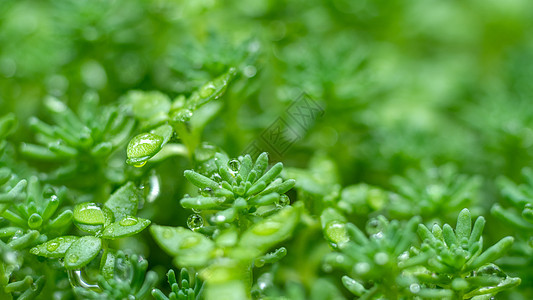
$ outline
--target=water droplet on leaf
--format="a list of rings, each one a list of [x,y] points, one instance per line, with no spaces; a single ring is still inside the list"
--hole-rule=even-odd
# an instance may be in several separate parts
[[[199,229],[199,228],[203,227],[204,223],[204,221],[202,217],[198,214],[193,214],[189,216],[187,221],[187,225],[190,229],[194,231]]]
[[[206,98],[212,95],[215,91],[215,86],[211,84],[206,84],[208,85],[205,85],[201,88],[199,93],[201,98]]]
[[[280,195],[279,201],[279,205],[283,207],[286,206],[290,204],[290,200],[288,196],[284,194]]]
[[[86,203],[82,203],[75,206],[73,214],[74,220],[79,223],[85,224],[96,225],[105,223],[105,216],[103,211],[99,204],[95,203],[88,202]]]
[[[79,259],[79,258],[76,254],[72,254],[67,257],[67,261],[71,263],[76,263]]]
[[[367,223],[366,227],[366,231],[370,234],[376,234],[382,230],[382,226],[380,223],[378,219],[372,219]]]
[[[124,218],[119,222],[120,225],[125,226],[132,226],[137,224],[138,222],[137,218],[128,216]]]
[[[46,249],[51,252],[54,251],[58,248],[60,244],[56,242],[52,242],[47,245]]]
[[[134,167],[139,167],[137,168],[142,167],[147,163],[147,162],[148,161],[144,161],[137,163],[133,164]]]
[[[235,173],[239,171],[240,167],[240,162],[238,160],[234,159],[228,162],[228,167],[229,167],[231,171],[235,172]]]

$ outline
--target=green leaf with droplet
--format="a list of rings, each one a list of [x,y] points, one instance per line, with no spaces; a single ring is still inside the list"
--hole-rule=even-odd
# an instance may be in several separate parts
[[[127,147],[127,156],[128,158],[126,162],[131,165],[139,167],[143,166],[146,162],[149,159],[159,152],[163,144],[164,138],[158,135],[151,133],[143,133],[138,135],[131,139]]]
[[[57,258],[65,256],[66,252],[73,242],[80,238],[76,236],[63,236],[51,240],[32,248],[29,252],[35,255],[42,256],[50,258]]]
[[[140,198],[139,192],[136,187],[132,182],[128,182],[113,193],[104,205],[112,211],[116,220],[121,220],[127,216],[135,216],[137,213],[137,209]]]
[[[107,250],[102,257],[100,265],[101,267],[101,274],[107,279],[113,278],[115,273],[114,272],[115,266],[116,254],[115,250],[111,249]]]
[[[105,239],[114,239],[121,238],[134,235],[140,232],[150,225],[151,221],[146,219],[139,218],[131,216],[127,216],[117,222],[112,223],[105,227],[102,232],[101,237]]]
[[[72,244],[67,250],[65,254],[64,264],[67,270],[78,269],[86,265],[97,256],[100,251],[102,246],[102,242],[100,238],[95,237],[91,236],[83,236],[72,243]]]
[[[176,256],[177,263],[181,266],[203,266],[212,258],[212,251],[214,248],[214,242],[201,234],[181,227],[175,227],[152,225],[150,228],[152,235],[161,248],[171,255]]]

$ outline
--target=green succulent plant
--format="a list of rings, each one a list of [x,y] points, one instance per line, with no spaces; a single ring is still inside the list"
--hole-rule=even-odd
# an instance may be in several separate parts
[[[107,299],[111,300],[118,299],[148,299],[150,292],[157,280],[157,274],[153,271],[147,271],[148,263],[145,259],[136,255],[126,256],[122,251],[118,251],[114,256],[113,260],[114,264],[111,266],[112,274],[105,275],[101,274],[98,275],[98,289],[83,287],[75,287],[75,293],[82,299]]]
[[[182,268],[179,273],[179,277],[177,280],[174,270],[170,269],[167,273],[168,283],[170,285],[171,291],[167,297],[161,290],[157,289],[152,290],[152,294],[156,300],[192,300],[201,299],[201,296],[203,284],[197,276],[197,274],[190,274],[186,268]]]
[[[275,179],[282,172],[282,163],[277,163],[267,171],[268,161],[267,153],[262,153],[254,164],[249,154],[237,160],[226,160],[222,154],[216,154],[215,161],[218,170],[209,178],[194,171],[185,171],[185,177],[200,189],[200,196],[183,198],[180,202],[183,207],[193,209],[199,212],[189,217],[188,224],[191,230],[180,227],[152,225],[150,229],[155,239],[164,250],[175,257],[174,262],[177,266],[199,268],[200,278],[206,282],[206,299],[245,299],[249,297],[252,280],[252,267],[275,262],[283,257],[286,251],[279,249],[270,255],[265,252],[289,237],[298,222],[300,208],[290,206],[288,201],[280,203],[281,195],[294,185],[294,180]]]
[[[98,95],[94,93],[86,93],[79,105],[77,114],[72,111],[65,103],[53,97],[47,97],[44,101],[44,105],[55,125],[49,125],[34,117],[29,120],[30,126],[36,133],[36,142],[39,144],[25,143],[20,148],[21,153],[29,158],[46,162],[54,163],[59,166],[52,171],[44,174],[42,179],[51,182],[61,182],[79,188],[100,188],[110,182],[116,184],[123,183],[126,179],[123,166],[116,167],[115,155],[125,144],[135,126],[135,121],[126,117],[119,108],[112,106],[100,107]]]
[[[133,183],[129,182],[114,192],[106,202],[102,205],[98,203],[86,202],[77,204],[74,209],[73,216],[74,223],[80,230],[90,234],[81,237],[72,235],[61,236],[57,238],[50,240],[31,249],[30,252],[35,255],[51,258],[64,258],[64,267],[68,270],[73,270],[80,269],[87,265],[103,251],[103,256],[100,268],[102,272],[106,271],[107,260],[112,259],[109,255],[114,255],[108,251],[108,241],[134,235],[140,232],[150,225],[150,221],[146,219],[136,217],[138,204],[140,199],[139,192]]]

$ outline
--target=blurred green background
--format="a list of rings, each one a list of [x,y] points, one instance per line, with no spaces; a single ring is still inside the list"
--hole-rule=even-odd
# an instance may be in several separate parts
[[[303,91],[324,106],[325,113],[305,135],[281,157],[286,166],[304,168],[316,152],[329,157],[337,164],[339,183],[344,186],[363,182],[392,190],[391,177],[430,163],[437,165],[452,162],[459,173],[483,176],[482,201],[476,204],[484,215],[500,197],[492,181],[501,174],[518,182],[522,167],[531,166],[533,155],[533,38],[533,0],[447,0],[368,0],[294,1],[262,0],[230,1],[54,0],[40,1],[2,0],[0,4],[0,112],[16,112],[21,127],[11,141],[17,143],[34,140],[26,121],[32,115],[48,120],[41,102],[46,95],[54,95],[75,108],[85,91],[97,91],[103,103],[117,103],[129,89],[158,90],[171,96],[187,95],[207,81],[236,66],[240,74],[222,99],[223,111],[206,127],[204,140],[216,145],[232,156],[238,155],[288,108]],[[172,177],[188,166],[184,160],[175,159],[158,167],[167,194],[159,205],[178,207],[177,200],[183,192],[183,179]],[[174,218],[162,208],[154,222],[170,224]],[[488,223],[494,240],[501,237],[503,229]]]
[[[0,3],[0,108],[4,111],[15,111],[21,120],[41,112],[41,101],[46,94],[56,95],[74,106],[86,90],[97,90],[104,102],[113,102],[130,89],[159,90],[172,96],[189,93],[204,82],[234,66],[240,69],[241,77],[225,98],[225,110],[208,129],[206,139],[219,145],[232,154],[237,154],[279,115],[302,90],[325,104],[326,114],[300,144],[289,151],[284,159],[302,166],[314,150],[323,150],[340,162],[343,184],[362,180],[378,183],[387,177],[428,158],[437,162],[454,161],[465,171],[493,175],[504,174],[516,178],[519,168],[530,163],[533,138],[529,105],[531,94],[533,42],[530,37],[533,20],[533,2],[525,0],[491,1],[207,1],[7,1]],[[26,139],[26,131],[21,131],[20,140]]]

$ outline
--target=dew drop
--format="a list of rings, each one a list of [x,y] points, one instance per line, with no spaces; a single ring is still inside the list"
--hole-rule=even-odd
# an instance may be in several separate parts
[[[195,231],[199,229],[204,226],[204,221],[202,217],[198,214],[193,214],[189,216],[187,220],[187,225],[191,230]]]
[[[201,88],[199,93],[201,98],[206,98],[212,95],[215,91],[215,86],[211,84],[206,84],[208,85],[205,85]]]
[[[73,254],[69,255],[67,259],[68,261],[68,262],[72,263],[76,263],[79,259],[79,258],[76,254]]]
[[[354,270],[357,274],[363,274],[367,273],[370,269],[370,265],[368,263],[364,262],[360,262],[356,264],[355,263]]]
[[[420,292],[420,285],[416,283],[412,283],[409,288],[411,292],[415,294],[419,292]]]
[[[383,252],[377,252],[374,257],[374,261],[379,265],[385,265],[389,260],[389,255]]]
[[[47,245],[46,249],[51,252],[54,251],[58,248],[60,244],[56,242],[52,242]]]
[[[370,234],[376,234],[382,230],[382,227],[378,219],[372,219],[367,223],[366,227],[366,231]]]
[[[88,281],[82,274],[81,270],[68,270],[67,272],[69,280],[70,283],[72,287],[81,287],[87,289],[93,290],[99,292],[101,291],[100,287],[96,284],[94,284]]]
[[[279,201],[279,205],[283,207],[286,206],[290,204],[290,200],[288,196],[284,194],[280,195]]]
[[[216,173],[212,175],[211,178],[213,180],[217,182],[221,182],[222,180],[221,176],[218,174]]]
[[[213,194],[213,190],[211,188],[207,187],[205,188],[200,190],[200,193],[203,195],[208,196],[212,196]]]
[[[231,171],[235,172],[235,173],[239,171],[240,167],[240,162],[238,160],[234,159],[228,162],[228,167],[229,167]]]
[[[137,163],[133,164],[133,166],[139,168],[144,166],[147,162],[148,161],[144,161]]]
[[[119,222],[120,225],[125,226],[132,226],[137,224],[138,222],[137,218],[129,216],[125,217]]]

